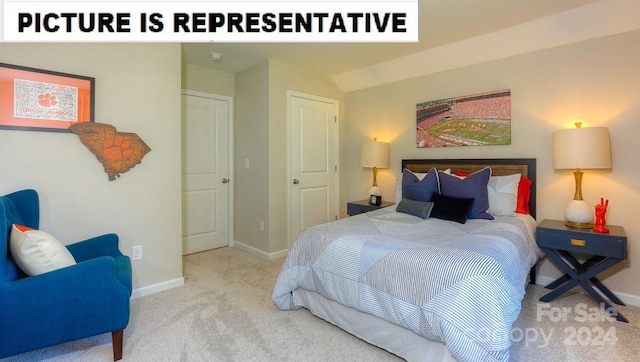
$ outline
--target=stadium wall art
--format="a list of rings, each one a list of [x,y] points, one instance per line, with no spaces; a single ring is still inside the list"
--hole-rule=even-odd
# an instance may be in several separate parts
[[[417,135],[416,142],[418,148],[494,145],[506,145],[511,144],[511,97],[510,90],[501,90],[472,95],[417,103],[416,110]]]

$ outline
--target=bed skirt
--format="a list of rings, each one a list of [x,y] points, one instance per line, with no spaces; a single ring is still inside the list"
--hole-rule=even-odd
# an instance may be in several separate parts
[[[353,335],[365,341],[388,351],[410,362],[456,362],[443,343],[428,340],[408,330],[366,313],[342,305],[334,301],[324,298],[318,293],[299,288],[292,292],[295,305],[308,309],[312,314],[333,324]]]

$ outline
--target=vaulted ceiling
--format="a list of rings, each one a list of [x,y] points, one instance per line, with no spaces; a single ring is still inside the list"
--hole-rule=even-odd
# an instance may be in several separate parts
[[[576,24],[566,24],[571,32],[589,32],[592,27],[602,27],[602,22],[607,22],[609,29],[622,15],[625,24],[611,30],[605,29],[596,34],[585,34],[566,39],[566,43],[640,28],[634,14],[638,13],[636,0],[484,0],[480,1],[460,0],[419,0],[419,42],[415,43],[188,43],[182,43],[183,62],[233,73],[241,71],[269,59],[277,60],[324,74],[332,78],[346,91],[373,85],[350,79],[359,77],[358,72],[366,73],[363,69],[379,71],[378,65],[422,54],[422,60],[429,59],[429,52],[454,46],[459,43],[471,42],[475,39],[484,39],[511,29],[519,29],[518,37],[511,40],[510,48],[518,48],[519,44],[529,41],[527,31],[533,30],[536,34],[529,34],[533,37],[542,35],[548,39],[565,35],[565,19],[562,15],[571,12],[582,13],[583,18],[603,17],[592,23],[582,23],[580,18]],[[220,61],[212,62],[209,55],[212,51],[223,55]],[[545,48],[543,45],[533,45],[529,51]],[[556,41],[554,46],[561,45],[562,41]],[[528,24],[546,24],[541,27]],[[609,12],[601,15],[601,9]],[[528,51],[523,49],[519,53]]]

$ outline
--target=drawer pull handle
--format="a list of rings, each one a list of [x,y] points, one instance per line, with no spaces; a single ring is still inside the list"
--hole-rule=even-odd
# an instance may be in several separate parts
[[[584,247],[586,245],[586,241],[585,240],[577,239],[571,239],[570,243],[572,244],[570,245]]]

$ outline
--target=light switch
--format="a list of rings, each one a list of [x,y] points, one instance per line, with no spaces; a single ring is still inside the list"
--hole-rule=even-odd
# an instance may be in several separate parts
[[[244,162],[245,168],[249,168],[249,164],[250,164],[249,158],[245,158],[245,161]]]

